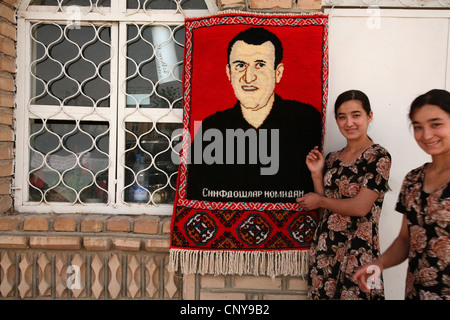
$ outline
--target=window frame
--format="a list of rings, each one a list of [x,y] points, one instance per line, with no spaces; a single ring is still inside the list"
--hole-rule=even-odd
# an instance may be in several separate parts
[[[40,110],[40,117],[33,117],[30,111],[34,106],[29,104],[31,92],[32,78],[30,74],[30,64],[32,60],[32,41],[30,33],[32,24],[38,22],[47,22],[65,25],[74,19],[69,12],[55,12],[58,8],[54,6],[28,6],[29,0],[19,3],[17,14],[17,68],[16,81],[15,138],[16,146],[14,184],[14,207],[18,212],[31,213],[78,213],[101,214],[130,214],[171,215],[173,210],[173,204],[159,204],[137,205],[123,202],[120,194],[125,184],[125,170],[120,158],[124,155],[125,145],[125,130],[120,128],[128,122],[149,122],[141,116],[135,115],[127,116],[131,108],[126,108],[126,95],[121,88],[126,77],[126,60],[127,26],[131,24],[140,25],[152,25],[179,26],[183,24],[185,17],[203,16],[215,13],[218,9],[213,0],[205,0],[208,10],[151,10],[151,15],[143,9],[126,9],[126,1],[120,0],[111,0],[111,8],[102,8],[99,13],[94,6],[90,12],[79,15],[81,24],[90,23],[96,26],[107,25],[111,28],[110,59],[110,107],[95,107],[98,114],[94,116],[93,120],[109,121],[109,146],[108,189],[110,198],[108,203],[86,204],[77,204],[56,202],[45,203],[28,200],[29,194],[29,187],[28,180],[30,159],[29,155],[30,121],[34,118],[45,118]],[[163,113],[174,113],[162,120],[154,123],[171,122],[182,123],[183,109],[163,108],[153,109],[139,108],[139,113],[158,119]],[[78,120],[82,115],[92,111],[92,107],[70,107],[63,107],[70,115],[74,115]],[[43,106],[49,111],[60,106]],[[55,119],[64,121],[64,116]],[[74,120],[68,116],[66,120]]]

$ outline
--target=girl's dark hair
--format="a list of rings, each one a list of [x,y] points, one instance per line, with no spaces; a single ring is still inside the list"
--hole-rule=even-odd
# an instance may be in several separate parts
[[[410,120],[412,120],[412,117],[415,112],[422,107],[427,104],[431,105],[435,105],[439,107],[446,112],[450,114],[450,94],[448,91],[439,89],[433,89],[424,94],[419,96],[411,103],[409,115]]]
[[[340,94],[337,98],[335,103],[334,114],[335,112],[335,117],[337,117],[337,112],[340,106],[345,102],[353,100],[356,100],[361,102],[363,108],[366,112],[369,115],[371,111],[371,108],[369,99],[366,94],[361,91],[357,90],[349,90]]]

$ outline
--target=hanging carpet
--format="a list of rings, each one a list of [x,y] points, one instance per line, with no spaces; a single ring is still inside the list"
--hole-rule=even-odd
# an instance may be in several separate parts
[[[303,276],[307,274],[309,249],[318,221],[318,213],[304,210],[295,202],[296,198],[314,190],[309,172],[305,164],[305,156],[315,145],[322,149],[327,91],[328,68],[327,45],[327,14],[266,14],[231,12],[224,12],[210,17],[187,18],[185,24],[185,40],[183,86],[183,128],[177,186],[172,222],[169,270],[173,272],[230,275]]]

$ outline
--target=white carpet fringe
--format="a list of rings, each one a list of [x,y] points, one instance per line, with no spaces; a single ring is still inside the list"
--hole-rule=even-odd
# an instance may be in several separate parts
[[[306,277],[308,272],[309,250],[271,251],[232,251],[200,250],[170,249],[170,255],[168,269],[169,272],[177,272],[179,268],[182,274],[193,274],[197,273],[201,274],[228,275],[264,275],[273,278],[277,276],[299,276]]]

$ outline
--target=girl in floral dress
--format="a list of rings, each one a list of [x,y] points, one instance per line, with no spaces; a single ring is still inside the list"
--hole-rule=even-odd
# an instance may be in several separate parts
[[[367,280],[370,275],[366,270],[371,266],[375,266],[381,270],[400,264],[408,257],[408,266],[405,295],[405,299],[438,300],[450,300],[450,128],[450,93],[444,90],[431,90],[415,99],[411,105],[409,117],[412,122],[414,137],[419,146],[432,157],[432,162],[424,164],[408,173],[403,182],[398,199],[396,210],[404,215],[400,233],[390,247],[375,261],[356,272],[354,278],[358,280],[361,289],[369,293],[371,282]]]
[[[330,153],[325,159],[316,146],[308,155],[306,161],[313,179],[315,191],[297,199],[304,209],[311,210],[320,208],[324,209],[310,252],[309,299],[384,299],[384,291],[381,282],[376,290],[367,293],[360,290],[357,283],[352,278],[355,271],[360,267],[379,256],[379,241],[378,232],[379,220],[385,192],[388,190],[388,183],[391,161],[390,155],[386,149],[372,141],[367,135],[367,128],[373,117],[369,100],[363,92],[354,90],[342,93],[337,99],[335,105],[335,118],[340,131],[347,140],[347,144],[342,150]]]

